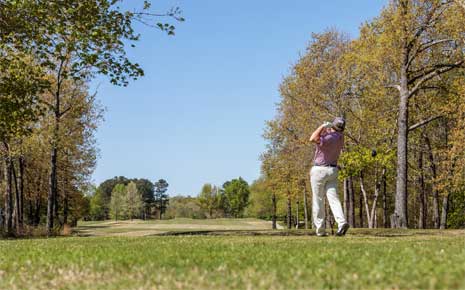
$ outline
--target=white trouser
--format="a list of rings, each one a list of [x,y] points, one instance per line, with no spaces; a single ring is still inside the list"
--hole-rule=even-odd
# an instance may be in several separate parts
[[[310,176],[312,191],[312,203],[313,205],[312,210],[313,222],[316,228],[317,233],[325,233],[325,218],[324,195],[326,194],[332,212],[339,227],[346,223],[341,204],[337,193],[338,177],[338,169],[335,167],[313,166],[310,172]]]

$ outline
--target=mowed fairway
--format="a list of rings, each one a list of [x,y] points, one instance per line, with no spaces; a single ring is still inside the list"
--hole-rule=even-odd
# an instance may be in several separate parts
[[[354,230],[346,237],[316,238],[311,231],[271,231],[262,229],[258,220],[235,220],[202,221],[176,220],[161,222],[133,222],[135,228],[141,228],[143,224],[149,225],[150,231],[161,225],[173,224],[171,228],[145,236],[132,235],[124,237],[123,233],[144,232],[130,230],[129,222],[123,231],[118,232],[118,225],[98,228],[98,224],[86,224],[80,228],[78,234],[84,231],[92,237],[68,237],[48,239],[0,240],[0,289],[323,289],[465,289],[465,231],[432,231]],[[238,225],[255,221],[258,229],[242,228]],[[99,231],[104,229],[117,236],[105,236]],[[194,224],[199,224],[200,232],[196,233]],[[210,225],[209,231],[204,230],[205,225]],[[94,227],[93,235],[89,229],[90,225]],[[173,231],[175,227],[182,228],[177,232]],[[166,236],[167,232],[178,236]],[[211,230],[214,225],[219,230]],[[261,225],[269,225],[266,221]],[[186,229],[185,225],[193,226]],[[100,224],[107,226],[108,222]]]

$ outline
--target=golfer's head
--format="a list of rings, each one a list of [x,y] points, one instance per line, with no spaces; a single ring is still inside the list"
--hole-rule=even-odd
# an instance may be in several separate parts
[[[335,131],[343,133],[342,132],[344,131],[345,127],[345,123],[346,123],[344,118],[340,117],[336,117],[332,123],[332,127]]]

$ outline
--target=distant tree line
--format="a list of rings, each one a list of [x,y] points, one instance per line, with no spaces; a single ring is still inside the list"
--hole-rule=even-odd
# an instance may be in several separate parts
[[[167,209],[166,218],[196,218],[200,219],[205,218],[239,218],[247,216],[246,210],[249,203],[250,189],[248,183],[240,177],[226,182],[220,187],[208,183],[203,185],[199,194],[195,197],[187,196],[177,196],[170,199],[170,204]]]
[[[155,218],[162,219],[169,204],[169,198],[167,192],[169,185],[166,180],[160,179],[154,183],[147,179],[129,179],[123,176],[119,176],[106,180],[100,184],[89,197],[89,208],[88,213],[84,218],[88,220],[104,220],[112,218],[116,220],[131,219],[135,218],[140,219],[146,219]]]

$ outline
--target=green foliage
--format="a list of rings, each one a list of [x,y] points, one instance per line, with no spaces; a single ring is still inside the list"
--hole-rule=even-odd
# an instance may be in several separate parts
[[[117,184],[127,185],[131,182],[135,182],[138,192],[142,195],[143,205],[146,217],[150,215],[150,210],[154,203],[154,184],[150,181],[146,179],[129,179],[123,176],[119,176],[104,181],[98,186],[98,191],[101,195],[101,204],[104,210],[105,214],[105,218],[109,218],[109,208],[111,197],[112,191]]]
[[[146,213],[149,213],[152,205],[154,201],[154,185],[151,181],[141,178],[143,179],[135,179],[131,180],[136,183],[137,189],[140,193],[142,196],[143,202],[143,206]]]
[[[353,176],[358,176],[365,170],[372,168],[385,168],[388,170],[393,170],[395,166],[395,157],[396,159],[395,151],[385,146],[382,146],[376,149],[376,154],[372,154],[374,149],[367,148],[362,146],[356,146],[350,151],[346,151],[341,154],[339,163],[342,168],[339,175],[339,179],[342,180],[348,177]]]
[[[94,73],[102,74],[108,76],[114,85],[127,85],[129,79],[134,79],[143,76],[144,72],[138,64],[130,61],[126,54],[126,45],[133,45],[141,37],[134,29],[134,21],[141,22],[150,26],[156,26],[149,23],[161,16],[167,16],[178,21],[183,21],[180,9],[175,8],[162,15],[150,12],[150,2],[146,1],[142,11],[124,11],[116,0],[91,0],[87,1],[67,0],[65,1],[5,1],[2,6],[6,20],[2,22],[1,41],[22,51],[30,51],[36,54],[41,66],[53,70],[61,70],[63,79],[83,79]],[[158,23],[157,27],[170,35],[174,34],[175,27],[167,23]],[[60,63],[69,62],[73,59],[69,67],[65,71]]]
[[[143,199],[142,195],[138,190],[135,182],[131,181],[126,187],[126,195],[125,202],[126,212],[130,219],[136,217],[136,218],[141,216],[141,214],[143,207]]]
[[[112,217],[116,220],[124,218],[127,216],[127,195],[126,186],[123,184],[117,184],[113,189],[111,196],[110,209],[110,213]]]
[[[0,48],[0,137],[3,141],[15,137],[20,137],[31,132],[33,125],[39,118],[45,109],[40,102],[39,94],[46,88],[48,83],[43,76],[44,72],[39,67],[35,66],[31,57],[23,54],[8,52]]]
[[[207,212],[199,206],[199,202],[197,198],[193,197],[176,196],[170,198],[170,201],[166,211],[165,217],[169,219],[178,218],[204,219],[207,215]]]
[[[162,179],[161,179],[154,183],[155,191],[154,200],[154,204],[159,213],[159,218],[161,219],[164,213],[165,212],[169,202],[169,198],[167,192],[169,185],[166,180]]]
[[[90,199],[90,218],[93,220],[104,220],[105,218],[105,207],[103,195],[101,189],[97,189],[94,194]]]
[[[82,217],[97,219],[105,219],[109,217],[111,194],[117,183],[127,184],[129,180],[111,180],[101,185],[98,192],[92,197],[87,197],[82,194],[95,166],[97,151],[94,133],[103,113],[94,95],[88,94],[88,82],[98,74],[107,76],[113,84],[126,86],[131,79],[141,77],[144,73],[141,67],[127,56],[126,50],[128,46],[134,47],[140,36],[134,28],[135,22],[160,29],[170,35],[174,34],[175,28],[170,22],[183,20],[180,8],[174,8],[164,13],[153,13],[150,1],[144,1],[141,10],[125,10],[122,1],[106,0],[92,0],[86,1],[68,0],[26,1],[4,0],[0,2],[0,130],[0,160],[8,160],[16,171],[19,186],[15,187],[16,195],[8,188],[0,207],[2,214],[6,211],[8,232],[10,232],[13,219],[17,221],[17,233],[21,235],[23,215],[30,225],[37,226],[43,221],[44,204],[47,208],[47,229],[51,234],[53,224],[77,220]],[[150,207],[153,201],[153,185],[147,180],[137,180],[136,184],[139,192],[143,195],[146,213],[150,214]],[[13,203],[17,210],[12,211]]]
[[[224,195],[226,200],[227,212],[234,217],[242,217],[245,209],[248,204],[250,192],[250,190],[247,182],[240,177],[238,179],[234,179],[230,181],[225,182],[223,186]]]
[[[102,200],[105,213],[105,219],[109,217],[109,211],[111,198],[113,189],[117,184],[121,184],[126,185],[129,183],[129,179],[123,176],[118,176],[120,177],[116,177],[106,180],[99,185],[98,190],[101,194],[102,196]]]
[[[207,183],[203,185],[202,189],[197,199],[200,206],[206,213],[208,213],[209,218],[212,218],[213,216],[214,211],[218,211],[220,206],[220,199],[221,197],[219,193],[219,189],[217,187]]]
[[[450,194],[450,200],[449,211],[447,219],[448,228],[465,228],[465,191],[458,191]]]
[[[246,216],[259,218],[264,219],[271,219],[273,211],[272,197],[271,190],[267,185],[263,178],[258,180],[254,181],[250,187],[250,195],[249,202],[246,209]]]

